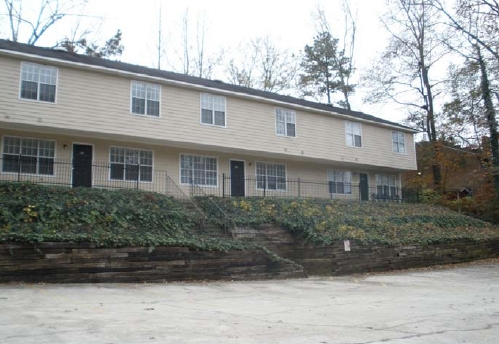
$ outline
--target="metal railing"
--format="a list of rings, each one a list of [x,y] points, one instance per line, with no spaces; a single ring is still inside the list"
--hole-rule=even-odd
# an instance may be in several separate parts
[[[178,185],[168,174],[166,170],[155,169],[151,166],[136,164],[116,164],[104,162],[90,162],[85,173],[76,168],[71,160],[30,157],[26,156],[8,156],[4,154],[0,159],[0,181],[30,182],[48,185],[74,186],[87,186],[96,188],[117,189],[136,189],[160,193],[191,202],[191,198],[198,196],[243,197],[317,198],[328,199],[352,200],[389,201],[399,202],[403,200],[403,196],[401,188],[393,186],[382,186],[366,187],[356,183],[349,183],[321,181],[262,176],[261,177],[247,176],[243,178],[233,178],[226,174],[221,174],[210,180],[197,180],[193,177],[189,184]]]
[[[383,185],[371,187],[367,187],[363,186],[359,183],[349,183],[325,181],[316,181],[298,178],[294,179],[276,178],[262,176],[258,177],[247,176],[233,181],[230,175],[222,174],[217,176],[216,185],[212,179],[210,185],[202,185],[192,181],[191,191],[201,189],[204,194],[221,197],[268,197],[291,198],[318,198],[327,199],[350,200],[387,201],[400,202],[403,198],[401,187]],[[198,195],[199,191],[193,193]]]
[[[231,216],[226,213],[220,206],[220,205],[212,200],[213,195],[209,195],[204,192],[203,188],[193,183],[190,187],[191,195],[192,198],[201,197],[210,204],[210,209],[215,209],[215,213],[217,213],[217,217],[220,222],[221,229],[224,230],[225,234],[231,234],[230,229],[234,227],[235,224]]]
[[[0,181],[30,182],[47,185],[74,186],[85,186],[97,188],[116,189],[137,189],[166,194],[170,194],[173,190],[168,179],[167,171],[153,170],[152,167],[138,164],[116,164],[101,162],[89,162],[87,166],[77,169],[72,160],[64,159],[41,158],[24,156],[9,156],[3,155],[0,159]]]

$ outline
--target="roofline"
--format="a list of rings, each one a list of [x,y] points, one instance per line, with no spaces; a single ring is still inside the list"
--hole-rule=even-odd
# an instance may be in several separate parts
[[[232,91],[181,81],[169,79],[162,77],[153,76],[146,74],[127,71],[116,68],[112,68],[96,65],[86,63],[69,61],[62,59],[21,52],[0,48],[0,52],[6,55],[27,57],[38,60],[58,62],[60,64],[79,67],[92,70],[112,72],[117,74],[137,76],[151,80],[156,80],[164,83],[204,90],[213,91],[214,89],[218,92],[227,95],[232,95],[238,97],[251,99],[285,106],[339,117],[354,120],[358,122],[370,123],[379,126],[391,128],[415,134],[420,131],[404,126],[380,122],[370,120],[336,112],[319,109],[307,106],[278,100],[246,93]]]

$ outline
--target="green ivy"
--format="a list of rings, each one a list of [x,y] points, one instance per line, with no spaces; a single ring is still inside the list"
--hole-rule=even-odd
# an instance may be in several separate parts
[[[101,247],[146,246],[183,246],[203,250],[220,250],[225,251],[248,248],[248,244],[229,240],[202,237],[197,230],[196,215],[190,212],[173,198],[154,193],[134,190],[113,190],[46,186],[28,183],[17,183],[1,182],[0,187],[0,242],[16,241],[29,242],[59,241],[70,242],[92,242]]]
[[[308,240],[328,245],[338,240],[353,239],[361,242],[392,245],[401,244],[419,244],[442,243],[458,239],[481,240],[495,238],[499,238],[499,227],[478,219],[459,214],[445,208],[426,204],[383,203],[379,202],[353,202],[329,200],[282,199],[270,198],[231,198],[201,197],[196,200],[214,223],[220,222],[218,206],[231,216],[232,222],[235,226],[247,226],[254,227],[266,223],[274,223],[300,235]]]

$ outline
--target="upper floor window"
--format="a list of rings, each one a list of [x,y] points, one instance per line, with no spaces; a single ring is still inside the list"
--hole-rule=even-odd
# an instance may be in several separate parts
[[[286,191],[286,166],[282,164],[267,163],[261,162],[256,162],[257,189],[262,189],[275,190]]]
[[[295,111],[280,108],[276,108],[276,134],[279,135],[292,137],[296,137],[296,115]]]
[[[22,72],[21,73],[21,77],[20,98],[54,103],[56,96],[57,72],[57,68],[30,63],[22,62],[21,65]]]
[[[226,99],[225,97],[202,93],[201,96],[201,123],[209,125],[224,127],[226,126]]]
[[[345,123],[345,128],[346,142],[347,146],[354,147],[362,147],[362,131],[361,124],[347,121]]]
[[[133,149],[121,147],[110,147],[110,163],[111,167],[110,172],[110,180],[116,180],[135,181],[150,182],[152,181],[153,159],[153,152],[149,150]]]
[[[328,177],[329,193],[334,194],[352,194],[351,187],[351,171],[347,171],[327,170]]]
[[[54,175],[55,145],[55,141],[49,140],[41,140],[8,136],[3,137],[2,172],[10,172],[27,174],[46,175]]]
[[[392,151],[396,153],[406,154],[405,153],[405,137],[404,133],[400,132],[392,131]]]
[[[160,106],[161,86],[137,81],[132,81],[131,85],[132,89],[131,96],[131,112],[134,114],[151,116],[156,117],[160,117]]]
[[[180,158],[181,162],[181,184],[195,184],[201,186],[217,186],[217,159],[213,157],[199,156],[181,154]]]

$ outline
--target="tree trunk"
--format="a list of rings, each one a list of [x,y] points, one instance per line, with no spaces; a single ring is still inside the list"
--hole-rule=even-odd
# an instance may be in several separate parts
[[[499,200],[499,140],[498,127],[495,115],[495,111],[492,99],[486,64],[481,53],[480,47],[476,45],[481,74],[481,83],[482,97],[485,105],[487,122],[489,127],[490,135],[490,141],[492,156],[492,169],[493,173],[495,197]]]
[[[425,101],[427,109],[427,122],[428,126],[429,140],[432,144],[433,149],[432,170],[433,175],[434,187],[440,191],[442,178],[441,174],[441,170],[438,157],[439,153],[439,146],[437,141],[437,137],[435,123],[433,98],[431,86],[429,80],[428,71],[428,67],[426,67],[422,58],[421,67],[421,75],[423,80],[423,84],[427,95]]]

